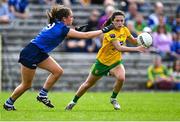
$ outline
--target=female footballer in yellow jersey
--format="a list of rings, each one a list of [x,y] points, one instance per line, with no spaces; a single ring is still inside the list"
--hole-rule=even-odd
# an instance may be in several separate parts
[[[125,16],[123,12],[121,11],[115,11],[112,15],[110,19],[106,22],[105,26],[109,24],[110,23],[114,23],[115,27],[116,28],[112,30],[105,34],[104,34],[102,46],[97,55],[96,60],[92,67],[88,77],[84,83],[80,86],[76,94],[71,102],[67,105],[65,109],[67,110],[71,110],[76,104],[79,98],[91,87],[96,83],[96,81],[100,79],[103,75],[107,75],[109,73],[116,78],[116,80],[113,87],[113,91],[112,95],[110,99],[110,102],[116,110],[120,109],[120,106],[116,98],[119,92],[122,87],[123,83],[125,80],[125,71],[124,67],[122,63],[122,52],[130,51],[131,52],[137,51],[139,52],[143,52],[146,50],[143,46],[133,47],[128,47],[124,46],[126,42],[126,40],[128,40],[134,44],[136,44],[137,40],[131,35],[127,27],[124,26]]]

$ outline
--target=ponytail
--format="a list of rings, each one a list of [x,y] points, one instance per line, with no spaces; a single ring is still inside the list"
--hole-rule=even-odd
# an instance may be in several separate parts
[[[110,25],[112,22],[111,16],[110,19],[109,17],[107,21],[105,21],[105,23],[103,25],[104,27]]]
[[[45,12],[47,13],[48,20],[49,24],[53,24],[51,23],[55,22],[55,19],[50,12],[50,11]]]

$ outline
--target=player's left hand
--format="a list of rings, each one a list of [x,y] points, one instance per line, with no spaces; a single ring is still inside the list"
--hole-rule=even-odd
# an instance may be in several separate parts
[[[86,24],[84,25],[75,27],[76,32],[77,31],[81,31],[85,28],[86,28],[88,24]]]

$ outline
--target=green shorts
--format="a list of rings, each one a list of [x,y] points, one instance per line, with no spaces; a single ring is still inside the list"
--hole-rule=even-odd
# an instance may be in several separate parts
[[[118,65],[124,63],[121,61],[119,61],[109,66],[103,64],[98,60],[96,58],[96,62],[92,65],[91,69],[91,73],[96,76],[105,76],[103,75],[107,76],[110,70]]]

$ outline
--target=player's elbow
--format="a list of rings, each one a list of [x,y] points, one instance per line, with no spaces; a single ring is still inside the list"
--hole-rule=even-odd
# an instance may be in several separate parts
[[[117,46],[116,49],[120,52],[124,52],[125,51],[123,47],[119,46]]]

